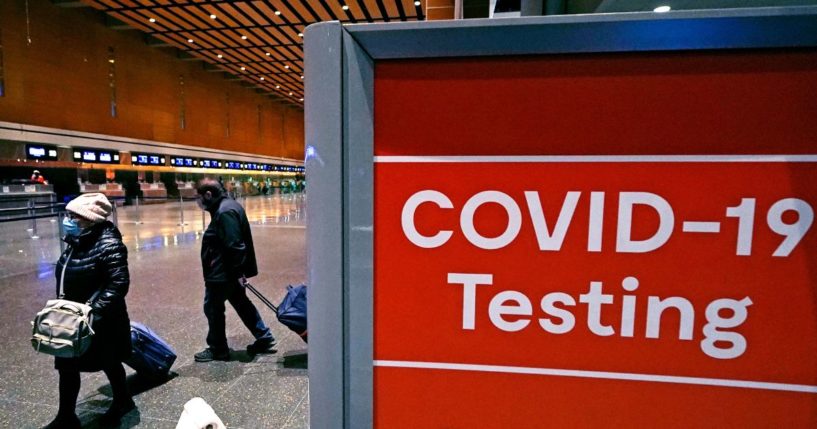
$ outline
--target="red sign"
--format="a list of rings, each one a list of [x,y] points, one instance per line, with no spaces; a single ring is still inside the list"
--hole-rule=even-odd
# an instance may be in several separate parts
[[[817,101],[817,62],[814,54],[697,54],[546,59],[422,61],[378,64],[375,83],[375,173],[374,408],[377,427],[813,427],[817,424],[817,233],[813,224],[817,198]],[[416,111],[411,107],[428,99],[447,103]],[[562,124],[553,117],[558,107],[573,106]],[[409,130],[398,114],[413,111],[415,124]],[[678,127],[672,120],[699,124],[692,128]],[[777,61],[774,70],[765,69],[769,55]],[[586,120],[582,128],[574,128],[575,115]],[[705,145],[695,138],[707,133]]]

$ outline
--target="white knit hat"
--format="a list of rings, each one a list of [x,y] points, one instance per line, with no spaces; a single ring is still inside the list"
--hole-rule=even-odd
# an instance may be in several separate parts
[[[89,193],[82,194],[69,202],[66,206],[66,210],[78,215],[95,223],[103,222],[110,214],[112,209],[112,205],[104,194],[100,193]]]

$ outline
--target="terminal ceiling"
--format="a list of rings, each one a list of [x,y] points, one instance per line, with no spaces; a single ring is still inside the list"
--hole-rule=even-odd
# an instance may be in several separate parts
[[[304,93],[304,65],[303,32],[309,24],[324,21],[339,21],[345,23],[390,22],[396,21],[425,20],[423,9],[426,0],[276,0],[240,1],[234,0],[81,0],[81,4],[91,6],[106,13],[111,27],[119,29],[134,28],[146,33],[150,44],[178,48],[182,59],[206,61],[205,68],[214,72],[226,72],[235,79],[239,79],[282,102],[303,107]],[[52,0],[59,5],[80,4],[74,1]]]

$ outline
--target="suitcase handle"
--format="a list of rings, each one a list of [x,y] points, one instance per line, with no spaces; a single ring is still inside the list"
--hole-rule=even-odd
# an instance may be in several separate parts
[[[278,308],[264,296],[253,286],[248,282],[242,284],[248,289],[255,295],[267,306],[277,314],[278,312]]]

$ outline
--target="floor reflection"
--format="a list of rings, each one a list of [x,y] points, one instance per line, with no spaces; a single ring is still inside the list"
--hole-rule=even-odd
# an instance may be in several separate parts
[[[169,201],[163,204],[141,205],[137,210],[135,206],[117,207],[116,219],[124,241],[131,252],[150,252],[176,246],[196,245],[210,221],[210,215],[199,209],[193,201],[181,203]],[[0,234],[3,238],[0,248],[0,277],[33,270],[42,278],[53,274],[53,265],[62,251],[58,222],[47,219],[37,219],[36,237],[31,220],[0,223]],[[302,193],[242,198],[238,200],[245,208],[250,224],[268,227],[305,227],[306,215],[306,195]]]

